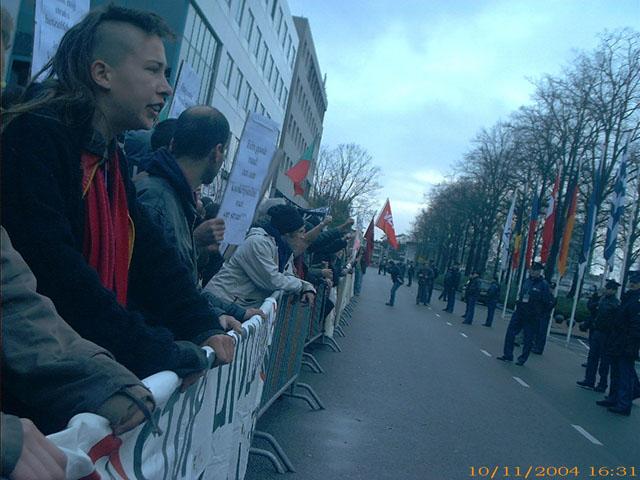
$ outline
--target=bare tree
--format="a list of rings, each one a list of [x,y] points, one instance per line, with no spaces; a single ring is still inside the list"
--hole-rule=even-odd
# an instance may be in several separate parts
[[[375,193],[381,188],[378,182],[380,173],[379,168],[373,165],[371,155],[362,147],[353,143],[348,144],[340,144],[335,149],[321,148],[316,168],[310,199],[311,204],[317,207],[324,206],[331,206],[333,217],[337,220],[342,220],[352,214],[367,214],[371,212]]]

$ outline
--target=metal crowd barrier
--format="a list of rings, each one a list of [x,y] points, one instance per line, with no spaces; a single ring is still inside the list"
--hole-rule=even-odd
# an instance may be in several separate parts
[[[87,413],[77,415],[70,420],[67,429],[48,437],[68,455],[67,479],[97,478],[126,479],[204,479],[218,480],[241,479],[245,476],[252,435],[261,401],[263,386],[264,359],[272,335],[276,312],[276,300],[269,297],[260,308],[268,315],[266,321],[257,316],[242,324],[246,334],[242,337],[232,334],[237,340],[234,360],[232,364],[212,369],[184,392],[180,392],[181,381],[174,372],[161,372],[143,380],[153,393],[156,401],[156,410],[152,414],[160,430],[156,432],[151,422],[146,422],[135,429],[118,437],[113,435],[106,419]]]
[[[282,296],[276,309],[278,295],[266,299],[261,308],[267,313],[266,321],[257,316],[242,324],[246,334],[241,337],[231,333],[237,340],[233,364],[213,369],[185,391],[180,391],[181,380],[172,372],[161,372],[143,381],[153,393],[156,400],[156,409],[153,414],[158,430],[149,421],[118,437],[113,435],[106,419],[90,413],[80,414],[71,419],[67,429],[48,437],[68,455],[67,479],[113,478],[118,479],[184,479],[241,480],[245,476],[249,453],[263,455],[270,459],[278,472],[295,471],[286,455],[271,435],[253,430],[257,420],[282,394],[303,399],[314,409],[325,408],[311,387],[298,381],[303,359],[311,356],[303,351],[312,342],[336,341],[329,337],[328,326],[343,335],[342,327],[348,323],[353,306],[353,275],[346,275],[335,290],[336,301],[331,320],[325,320],[325,301],[330,291],[321,287],[313,305],[302,305],[296,296]],[[269,441],[277,454],[250,447],[255,438]],[[303,388],[309,395],[296,393],[295,388]]]

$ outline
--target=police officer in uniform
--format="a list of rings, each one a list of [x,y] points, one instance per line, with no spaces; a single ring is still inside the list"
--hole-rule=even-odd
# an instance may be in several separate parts
[[[635,368],[635,361],[638,357],[640,349],[640,271],[629,272],[629,282],[628,289],[622,297],[620,307],[611,327],[611,331],[606,341],[606,353],[610,356],[611,364],[611,379],[610,394],[608,398],[597,402],[598,405],[609,407],[610,412],[626,416],[630,415],[633,398],[640,398],[640,383]]]
[[[609,357],[605,355],[605,347],[608,335],[618,313],[620,302],[616,296],[618,288],[620,284],[614,280],[608,280],[605,285],[604,294],[600,299],[597,306],[594,310],[594,317],[591,323],[590,328],[589,352],[584,380],[575,382],[583,388],[594,389],[599,392],[606,392],[609,373]],[[596,371],[600,376],[599,384],[595,387]]]
[[[552,299],[552,295],[549,285],[542,276],[543,265],[537,261],[532,263],[529,276],[523,283],[518,299],[516,309],[511,318],[505,337],[503,355],[496,359],[503,361],[512,361],[515,338],[520,331],[524,330],[524,344],[522,352],[515,364],[522,366],[526,361],[531,351],[536,333],[542,316],[547,312]]]

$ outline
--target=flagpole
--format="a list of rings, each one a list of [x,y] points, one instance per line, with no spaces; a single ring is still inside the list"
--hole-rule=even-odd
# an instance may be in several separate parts
[[[630,243],[632,230],[633,230],[633,222],[637,215],[640,203],[640,198],[635,200],[635,208],[630,218],[627,230],[627,236],[624,249],[623,256],[622,270],[620,279],[620,283],[624,283],[625,271],[627,267],[628,254],[631,247]],[[618,289],[617,297],[620,299],[622,289]],[[638,184],[638,192],[640,197],[640,182]],[[624,288],[624,285],[621,287]]]
[[[554,304],[554,307],[551,312],[550,317],[551,317],[547,328],[546,337],[547,339],[550,335],[551,327],[554,320],[554,315],[556,307]],[[556,284],[556,287],[554,293],[554,298],[556,298],[557,300],[560,285],[562,278],[561,276]],[[557,301],[556,304],[557,306]]]
[[[511,284],[512,280],[513,268],[509,268],[509,274],[508,278],[507,289],[504,302],[503,305],[502,318],[504,318],[506,314],[507,305],[510,293]],[[509,267],[511,267],[510,264]]]
[[[588,262],[585,262],[579,266],[578,282],[576,286],[576,290],[574,296],[570,319],[569,328],[566,341],[567,345],[570,343],[573,328],[575,321],[575,314],[579,297],[580,289],[586,268]]]

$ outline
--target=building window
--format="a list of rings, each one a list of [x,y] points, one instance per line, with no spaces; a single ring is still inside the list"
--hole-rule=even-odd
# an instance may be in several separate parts
[[[275,75],[273,79],[272,88],[275,94],[280,78],[280,73],[278,68],[276,67],[275,71],[276,71]]]
[[[248,20],[246,24],[246,28],[245,37],[246,38],[249,45],[251,45],[251,40],[253,32],[255,22],[255,18],[251,10],[249,8],[248,13]]]
[[[251,110],[255,112],[258,112],[258,104],[259,102],[258,97],[254,91],[252,101],[252,105]]]
[[[248,81],[245,81],[245,88],[243,94],[243,107],[245,111],[249,111],[249,104],[252,91],[252,90]]]
[[[208,103],[212,91],[214,72],[217,68],[216,62],[218,57],[218,52],[221,47],[221,43],[215,36],[193,6],[189,5],[185,27],[179,55],[179,62],[183,61],[189,64],[201,80],[200,90],[198,96],[198,103],[204,104]]]
[[[289,93],[287,88],[285,86],[284,90],[284,94],[283,98],[282,103],[283,108],[286,108],[286,105],[288,94]]]
[[[283,13],[282,8],[279,7],[278,10],[278,14],[276,18],[277,32],[278,38],[281,32],[283,21]]]
[[[239,0],[238,3],[238,8],[236,12],[235,18],[236,22],[238,25],[242,25],[243,15],[244,17],[245,4],[246,0]]]
[[[239,68],[237,68],[236,71],[236,82],[235,87],[234,96],[238,101],[240,98],[241,91],[242,89],[242,85],[244,77]]]
[[[228,88],[230,84],[233,71],[234,63],[233,59],[229,53],[227,53],[227,59],[224,76],[223,83],[227,88]]]
[[[282,44],[281,44],[284,49],[286,41],[288,34],[288,26],[285,22],[284,29],[284,33],[282,37]]]
[[[268,73],[267,78],[270,85],[271,83],[272,77],[274,70],[274,60],[272,55],[269,55]]]
[[[261,102],[260,104],[260,114],[263,115],[265,114],[265,107]]]
[[[294,69],[296,54],[296,48],[294,47],[292,47],[292,54],[290,60],[290,65],[292,69]]]
[[[278,100],[281,101],[283,92],[284,83],[281,77],[279,80],[277,95]]]
[[[259,27],[256,27],[255,44],[253,48],[253,52],[255,59],[259,59],[260,48],[262,43],[262,33]]]
[[[268,52],[268,47],[266,41],[262,41],[262,50],[261,54],[262,56],[260,62],[263,73],[265,72],[266,68]]]

